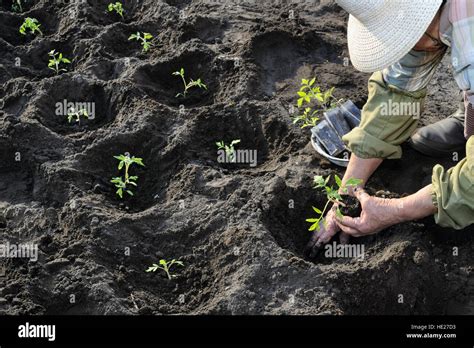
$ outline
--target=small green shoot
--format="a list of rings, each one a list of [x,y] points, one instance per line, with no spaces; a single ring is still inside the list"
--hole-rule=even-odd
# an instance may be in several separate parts
[[[337,206],[336,210],[336,214],[340,219],[343,216],[340,210],[339,205],[343,204],[341,194],[348,194],[348,187],[355,187],[361,184],[363,180],[352,178],[348,179],[344,186],[342,184],[342,180],[338,175],[334,175],[335,180],[337,188],[327,185],[330,179],[330,175],[326,179],[321,176],[314,176],[314,189],[322,188],[326,193],[327,199],[328,199],[322,211],[316,207],[312,207],[313,209],[318,215],[316,218],[311,218],[306,220],[307,222],[312,223],[308,231],[320,230],[320,223],[324,216],[331,202]]]
[[[84,109],[77,110],[73,109],[71,109],[68,114],[67,116],[68,118],[68,122],[70,123],[74,121],[74,119],[79,125],[82,117],[89,119],[89,115],[87,111]]]
[[[38,20],[34,18],[27,17],[24,21],[19,30],[19,32],[23,35],[27,35],[28,28],[31,34],[35,34],[37,33],[42,36],[43,34],[41,30],[40,29],[41,24],[39,24]]]
[[[320,118],[317,116],[319,112],[318,110],[313,110],[309,107],[306,107],[304,113],[293,118],[293,124],[295,124],[299,122],[303,122],[301,128],[312,127],[316,126],[316,125]]]
[[[109,3],[107,8],[109,12],[113,12],[114,11],[124,19],[124,12],[122,3],[117,1],[118,2],[113,3]]]
[[[71,61],[63,56],[63,54],[54,50],[53,50],[48,53],[50,57],[49,64],[48,62],[48,67],[52,70],[56,72],[56,75],[63,71],[66,72],[67,70],[63,68],[59,68],[61,64],[71,64]]]
[[[323,92],[320,87],[316,86],[316,78],[310,79],[302,79],[300,90],[297,92],[298,96],[297,105],[299,109],[303,107],[303,104],[307,104],[303,113],[297,116],[293,117],[293,123],[295,124],[300,122],[302,123],[301,128],[310,127],[314,127],[320,119],[319,114],[328,110],[334,107],[336,99],[333,94],[335,88],[333,87],[328,90]]]
[[[191,78],[189,82],[190,83],[186,82],[185,76],[185,72],[184,68],[181,68],[180,71],[173,72],[173,74],[171,75],[180,76],[182,80],[184,85],[184,89],[183,93],[179,93],[175,96],[178,97],[186,97],[187,94],[189,89],[193,87],[198,87],[207,90],[207,86],[202,82],[200,78],[199,79],[195,81]]]
[[[136,34],[132,34],[128,39],[130,42],[130,40],[134,40],[141,41],[141,44],[143,48],[143,52],[145,52],[146,53],[150,48],[152,46],[151,42],[147,41],[153,39],[153,36],[149,33],[145,33],[137,32]]]
[[[221,149],[225,150],[226,156],[231,162],[233,162],[235,158],[235,152],[234,145],[235,145],[241,142],[240,138],[236,140],[234,140],[229,144],[231,145],[227,145],[223,142],[225,141],[217,142],[216,143],[218,150],[222,150]]]
[[[130,176],[129,171],[131,165],[136,164],[141,166],[145,166],[143,162],[142,158],[137,158],[133,156],[131,157],[127,154],[115,156],[113,157],[119,160],[118,171],[125,169],[124,178],[123,180],[122,176],[112,178],[111,182],[114,183],[117,189],[116,194],[121,198],[123,198],[123,193],[126,192],[131,196],[133,196],[133,192],[130,190],[129,186],[137,186],[136,182],[139,176]]]
[[[171,274],[170,270],[173,265],[177,265],[184,266],[184,263],[181,261],[173,259],[174,260],[169,261],[169,262],[163,259],[161,259],[158,264],[154,264],[147,269],[146,272],[155,272],[160,269],[164,271],[169,279],[176,278],[177,276],[178,275]]]

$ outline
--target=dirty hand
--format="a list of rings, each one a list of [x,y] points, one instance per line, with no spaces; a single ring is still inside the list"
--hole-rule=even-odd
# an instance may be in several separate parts
[[[354,218],[346,216],[336,219],[336,223],[341,230],[354,237],[359,237],[376,233],[390,226],[400,223],[404,221],[400,215],[400,207],[401,201],[397,199],[389,199],[373,197],[368,194],[361,188],[354,190],[354,194],[359,201],[362,209],[361,216]]]
[[[320,230],[315,230],[310,240],[306,246],[305,250],[305,254],[310,258],[314,258],[326,243],[328,243],[335,234],[340,231],[339,227],[336,220],[336,206],[334,205],[329,211],[326,216],[322,221],[320,225],[321,226]],[[348,234],[342,233],[340,235],[340,241],[342,244],[346,244],[350,237]]]

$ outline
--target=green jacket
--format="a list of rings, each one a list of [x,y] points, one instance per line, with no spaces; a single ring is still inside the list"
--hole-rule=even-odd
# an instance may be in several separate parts
[[[376,72],[371,77],[368,84],[369,94],[368,100],[362,111],[362,120],[360,126],[354,129],[342,139],[353,153],[362,158],[379,158],[396,159],[401,157],[402,153],[400,145],[407,140],[416,129],[418,124],[418,116],[422,112],[426,92],[425,88],[415,92],[409,92],[388,84],[384,80],[382,72]],[[453,168],[446,170],[440,165],[434,166],[432,177],[433,190],[432,194],[434,204],[439,208],[434,217],[437,224],[441,226],[461,229],[474,223],[474,136],[468,140],[466,147],[466,157]],[[411,109],[407,108],[395,116],[391,112],[386,113],[387,105],[400,105],[415,106]]]

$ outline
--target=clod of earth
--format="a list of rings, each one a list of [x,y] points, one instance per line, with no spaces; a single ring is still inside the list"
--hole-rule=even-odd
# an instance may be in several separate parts
[[[359,217],[361,213],[361,207],[360,203],[357,198],[352,196],[346,195],[341,195],[342,200],[341,201],[340,211],[343,216],[347,216],[355,218],[355,217]]]

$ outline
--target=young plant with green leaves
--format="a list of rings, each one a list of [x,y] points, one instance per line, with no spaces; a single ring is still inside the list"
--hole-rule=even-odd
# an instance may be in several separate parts
[[[226,158],[232,162],[235,158],[235,150],[234,145],[235,145],[241,142],[240,138],[236,140],[234,140],[228,145],[225,144],[224,141],[216,142],[216,144],[218,148],[218,150],[224,150],[226,155]]]
[[[59,52],[56,52],[53,48],[53,50],[48,53],[48,54],[50,58],[48,65],[48,66],[51,70],[55,71],[57,76],[60,72],[66,72],[67,70],[63,68],[61,68],[61,64],[71,64],[71,61],[63,56],[63,54]]]
[[[293,118],[293,124],[295,124],[299,122],[302,122],[301,128],[311,127],[315,127],[317,123],[320,119],[318,116],[319,112],[318,110],[313,110],[309,107],[307,107],[302,114],[299,115]]]
[[[167,261],[163,259],[161,259],[158,264],[154,264],[147,269],[146,272],[155,272],[159,270],[163,270],[166,274],[169,280],[170,279],[178,277],[176,276],[178,275],[171,274],[171,268],[175,265],[184,266],[184,262],[174,259],[170,261]]]
[[[27,34],[28,29],[30,33],[34,35],[37,33],[42,36],[43,34],[40,28],[41,25],[37,19],[33,18],[27,17],[22,24],[19,29],[20,34],[24,35],[28,35]]]
[[[301,128],[310,127],[314,127],[320,119],[319,115],[335,106],[336,99],[333,94],[335,88],[333,87],[326,91],[322,91],[320,87],[316,85],[316,78],[310,79],[302,79],[300,90],[296,93],[298,94],[297,106],[299,111],[305,104],[304,112],[294,117],[293,118],[293,124],[302,123]]]
[[[124,18],[124,11],[123,6],[121,2],[118,1],[114,3],[109,3],[107,8],[108,12],[112,12],[115,11],[123,20]]]
[[[185,98],[190,88],[197,87],[207,90],[207,86],[204,84],[200,78],[196,80],[190,79],[189,83],[186,81],[184,68],[181,68],[179,71],[173,72],[173,75],[178,76],[180,76],[182,80],[184,85],[184,89],[183,93],[178,93],[175,97],[180,97],[181,96]]]
[[[148,40],[152,40],[153,39],[153,35],[149,33],[145,33],[137,32],[136,34],[132,34],[128,39],[130,42],[130,40],[134,40],[141,41],[141,44],[143,48],[143,52],[148,52],[148,51],[152,45],[152,43]]]
[[[125,192],[132,196],[133,196],[133,192],[131,191],[130,186],[137,187],[137,182],[138,176],[131,176],[129,172],[131,166],[135,164],[141,166],[145,166],[143,162],[142,158],[138,158],[127,154],[115,156],[113,157],[119,160],[118,169],[120,172],[124,168],[124,177],[121,176],[112,178],[111,182],[114,184],[117,189],[116,194],[121,198],[123,198],[123,193]]]
[[[70,109],[67,116],[68,118],[68,122],[70,123],[74,121],[80,124],[81,120],[81,118],[84,118],[89,119],[89,115],[86,109],[75,110],[73,107],[72,109]]]
[[[328,208],[330,203],[336,204],[336,217],[342,218],[343,215],[340,210],[340,206],[344,204],[343,201],[342,195],[347,195],[349,187],[355,187],[361,184],[363,180],[352,178],[348,179],[346,183],[342,186],[342,179],[337,175],[333,175],[336,183],[336,189],[332,186],[328,185],[331,177],[329,175],[326,179],[321,176],[314,176],[314,188],[317,189],[322,188],[326,192],[327,202],[322,210],[312,206],[313,210],[319,215],[316,217],[307,219],[306,221],[312,224],[309,229],[309,231],[320,230],[320,223],[324,216]]]

